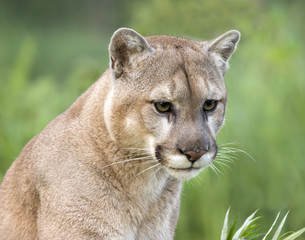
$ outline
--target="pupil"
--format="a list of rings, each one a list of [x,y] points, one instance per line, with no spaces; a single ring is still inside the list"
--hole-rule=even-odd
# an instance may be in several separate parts
[[[168,104],[169,103],[161,103],[161,107],[163,108],[167,108]]]

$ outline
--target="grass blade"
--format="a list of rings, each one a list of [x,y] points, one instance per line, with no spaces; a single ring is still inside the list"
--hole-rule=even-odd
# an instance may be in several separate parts
[[[278,228],[275,233],[272,239],[273,240],[278,240],[278,239],[280,235],[280,233],[282,229],[287,217],[289,213],[289,210],[284,217]]]
[[[270,234],[273,228],[277,221],[280,214],[281,213],[278,213],[275,220],[270,228],[262,240],[266,240],[267,238]]]
[[[253,221],[257,220],[257,218],[253,219],[254,215],[256,214],[257,210],[249,216],[246,220],[242,226],[242,227],[239,228],[235,234],[234,233],[233,239],[238,239],[246,229],[250,226]]]
[[[282,240],[293,240],[300,236],[301,235],[305,232],[305,228],[303,228],[301,229],[285,238]]]
[[[221,240],[227,240],[228,232],[228,228],[229,228],[228,224],[228,220],[230,209],[230,207],[227,211],[225,218],[224,223],[221,234]]]

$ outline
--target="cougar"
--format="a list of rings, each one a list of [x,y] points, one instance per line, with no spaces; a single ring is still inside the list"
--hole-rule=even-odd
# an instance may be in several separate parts
[[[232,30],[211,41],[196,41],[170,36],[150,36],[145,38],[132,29],[120,28],[113,34],[109,47],[110,62],[109,67],[97,81],[73,103],[71,107],[48,124],[43,131],[33,138],[25,147],[4,176],[0,189],[0,239],[11,240],[103,239],[112,240],[123,240],[173,239],[179,213],[180,197],[182,182],[197,175],[201,170],[211,165],[217,154],[216,135],[224,122],[227,98],[224,76],[228,68],[228,61],[235,50],[241,34],[236,30]]]

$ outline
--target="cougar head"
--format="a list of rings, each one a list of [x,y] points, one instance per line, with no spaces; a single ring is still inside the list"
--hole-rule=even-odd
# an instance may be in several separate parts
[[[121,147],[148,149],[150,156],[162,165],[170,175],[182,180],[194,177],[205,167],[211,164],[217,154],[216,135],[223,124],[226,110],[227,94],[223,77],[228,68],[228,61],[233,53],[240,38],[240,33],[235,30],[230,31],[211,41],[200,42],[167,36],[153,36],[145,38],[133,30],[122,28],[115,32],[109,45],[110,59],[110,69],[112,73],[111,88],[104,105],[104,116],[108,132],[113,140]]]

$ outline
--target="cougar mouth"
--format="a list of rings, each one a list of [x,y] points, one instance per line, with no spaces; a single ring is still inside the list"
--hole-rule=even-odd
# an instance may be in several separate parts
[[[186,180],[194,177],[198,174],[206,167],[211,164],[211,162],[215,159],[210,155],[214,155],[213,153],[207,154],[207,156],[202,158],[202,159],[194,162],[190,161],[189,160],[186,156],[181,154],[182,153],[177,153],[169,154],[168,151],[166,155],[166,151],[167,149],[160,145],[155,146],[155,156],[154,156],[158,162],[162,165],[169,175],[170,175],[180,180]]]
[[[192,167],[186,168],[179,168],[165,167],[165,168],[169,175],[173,176],[174,177],[179,180],[187,180],[192,178],[196,176],[200,173],[203,168],[196,168]]]
[[[167,171],[171,175],[180,178],[179,176],[182,175],[184,179],[188,179],[193,177],[197,175],[202,170],[207,168],[212,165],[217,155],[218,151],[218,147],[216,143],[211,145],[210,144],[210,148],[208,152],[200,157],[198,160],[193,161],[189,159],[186,155],[181,154],[181,152],[169,149],[159,144],[154,149],[154,157]]]
[[[169,169],[179,171],[189,171],[203,169],[200,167],[195,167],[191,166],[187,168],[182,168],[168,167]]]

